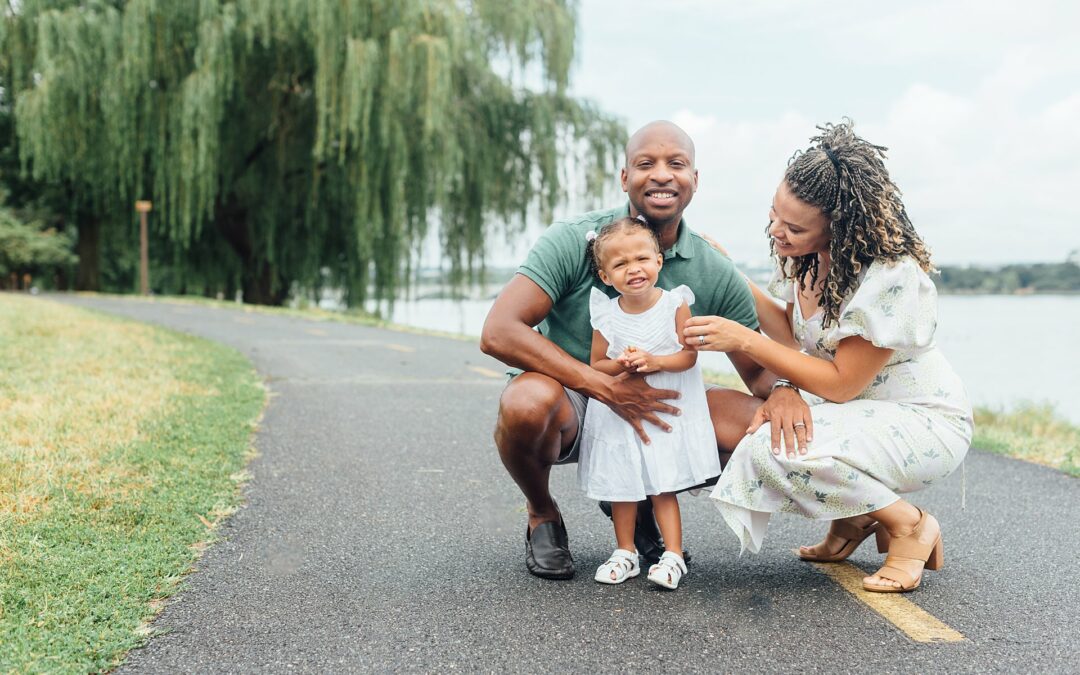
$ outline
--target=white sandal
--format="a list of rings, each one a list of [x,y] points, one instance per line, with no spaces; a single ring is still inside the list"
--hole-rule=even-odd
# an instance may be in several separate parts
[[[619,584],[640,574],[640,570],[637,553],[622,549],[616,549],[606,562],[597,569],[594,580],[604,584]]]
[[[651,582],[667,589],[676,589],[683,575],[687,573],[687,568],[682,557],[672,552],[664,552],[656,565],[651,565],[647,578]]]

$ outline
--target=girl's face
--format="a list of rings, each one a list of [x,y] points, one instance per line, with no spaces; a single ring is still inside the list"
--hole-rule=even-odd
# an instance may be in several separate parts
[[[621,295],[630,296],[648,293],[655,287],[659,271],[663,263],[663,256],[657,249],[655,239],[650,233],[640,230],[634,230],[629,232],[619,232],[601,242],[600,256],[601,260],[599,275],[604,283],[615,288]]]
[[[775,194],[772,206],[769,213],[770,226],[768,231],[774,242],[776,251],[779,255],[787,257],[797,257],[812,254],[828,252],[830,240],[829,219],[821,209],[798,198],[791,190],[786,181],[782,180]]]

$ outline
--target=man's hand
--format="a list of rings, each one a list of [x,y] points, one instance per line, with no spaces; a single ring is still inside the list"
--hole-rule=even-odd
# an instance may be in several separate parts
[[[812,441],[813,431],[813,422],[808,405],[795,389],[788,387],[776,387],[765,402],[758,408],[747,431],[748,435],[754,433],[767,420],[771,425],[771,446],[774,454],[779,456],[783,444],[789,459],[795,458],[796,454],[805,455],[807,450],[807,444]]]
[[[678,391],[652,388],[641,375],[622,374],[612,378],[612,383],[605,395],[600,400],[630,424],[645,444],[652,443],[643,426],[643,422],[649,422],[667,432],[671,432],[671,426],[658,417],[657,412],[679,415],[681,410],[662,401],[679,399],[680,395]]]

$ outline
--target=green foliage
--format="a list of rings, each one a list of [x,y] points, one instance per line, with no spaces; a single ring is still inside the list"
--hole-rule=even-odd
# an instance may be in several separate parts
[[[572,0],[343,0],[325,3],[306,0],[125,0],[22,0],[3,23],[3,83],[14,93],[17,138],[26,167],[37,180],[72,184],[74,198],[103,223],[103,238],[130,237],[131,201],[152,198],[155,257],[173,269],[156,277],[177,285],[162,290],[230,290],[240,284],[248,301],[279,302],[293,283],[310,289],[328,283],[344,288],[353,304],[363,300],[370,284],[380,298],[393,297],[430,225],[437,224],[454,280],[468,279],[483,262],[484,242],[494,226],[514,232],[531,212],[547,218],[566,189],[568,165],[594,195],[615,166],[625,132],[620,123],[565,94],[573,54],[575,17]]]
[[[1034,292],[1049,293],[1080,292],[1080,265],[1073,261],[1061,263],[1017,264],[992,269],[971,267],[941,267],[941,275],[937,282],[941,289],[949,292],[990,293],[1001,293]]]
[[[14,275],[19,278],[27,274],[35,276],[72,265],[78,260],[72,252],[73,241],[71,236],[65,233],[59,233],[52,229],[42,229],[39,223],[24,224],[18,220],[10,210],[0,208],[0,288],[3,288],[9,276]]]

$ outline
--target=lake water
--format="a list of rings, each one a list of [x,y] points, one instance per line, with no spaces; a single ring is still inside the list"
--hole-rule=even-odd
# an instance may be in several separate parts
[[[1080,421],[1080,296],[940,296],[937,343],[964,380],[973,404],[1007,408],[1022,401],[1052,403],[1056,410],[1075,423]],[[478,337],[492,300],[435,300],[398,301],[387,318],[396,323]],[[734,372],[724,354],[703,353],[702,366],[719,371]]]

